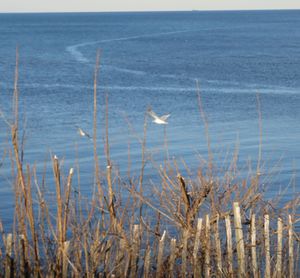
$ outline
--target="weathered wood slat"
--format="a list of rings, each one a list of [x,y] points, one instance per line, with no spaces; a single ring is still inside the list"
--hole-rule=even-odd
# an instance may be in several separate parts
[[[62,270],[63,277],[67,277],[68,275],[68,255],[70,243],[70,241],[65,241],[63,245],[63,267],[62,265],[63,272]]]
[[[256,219],[255,214],[252,214],[251,217],[250,229],[251,245],[251,263],[253,275],[254,278],[258,278],[259,276],[257,261],[256,244]]]
[[[147,247],[144,260],[144,278],[146,278],[150,277],[150,273],[151,257],[151,251],[150,246],[147,246]]]
[[[5,270],[5,278],[10,278],[12,275],[13,277],[13,266],[12,259],[13,241],[13,234],[10,233],[6,235],[5,242],[5,251],[6,255]]]
[[[201,273],[201,269],[200,264],[198,261],[198,255],[200,244],[200,239],[202,226],[203,220],[202,218],[199,218],[197,222],[197,229],[195,237],[193,253],[193,269],[194,277],[200,277]]]
[[[274,277],[278,278],[282,277],[282,248],[283,230],[283,223],[281,218],[278,218],[277,225],[277,254],[275,272]]]
[[[209,215],[206,215],[205,222],[206,220],[205,227],[205,250],[204,267],[204,274],[205,278],[211,277],[210,276],[210,271],[211,267],[210,262],[210,220]]]
[[[228,271],[229,277],[233,277],[233,262],[232,239],[232,234],[230,216],[228,215],[226,215],[225,220],[226,230],[227,248],[227,255]]]
[[[293,227],[292,218],[290,214],[288,217],[288,236],[289,254],[289,276],[290,278],[294,278],[294,252],[293,231]]]
[[[158,250],[157,261],[157,268],[156,277],[162,277],[163,261],[164,246],[165,244],[166,231],[164,231],[162,236],[159,242]]]
[[[222,257],[221,242],[219,232],[219,216],[218,214],[216,218],[215,229],[215,237],[216,253],[216,257],[217,273],[220,278],[222,275]]]
[[[176,255],[176,240],[177,239],[173,238],[171,240],[170,252],[169,263],[169,270],[168,268],[169,273],[168,277],[171,278],[175,277],[174,274],[174,267]]]
[[[269,226],[269,215],[266,214],[264,217],[264,232],[265,250],[265,276],[263,277],[268,278],[272,277],[271,276],[271,269],[270,252],[270,243]]]
[[[182,246],[183,244],[182,252],[182,256],[181,269],[182,277],[184,277],[186,276],[187,268],[187,262],[188,250],[188,246],[189,232],[186,228],[183,232],[182,239]]]
[[[246,276],[245,265],[245,258],[244,243],[242,226],[241,219],[240,208],[238,203],[236,201],[233,205],[234,218],[235,228],[236,242],[237,246],[238,266],[238,276],[240,277],[244,277]]]
[[[133,230],[133,238],[132,255],[130,265],[130,276],[132,277],[136,277],[138,260],[139,256],[140,246],[140,226],[138,225],[134,225]]]

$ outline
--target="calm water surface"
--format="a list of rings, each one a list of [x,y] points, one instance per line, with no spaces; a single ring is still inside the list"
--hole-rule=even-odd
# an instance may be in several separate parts
[[[260,94],[263,130],[263,166],[274,169],[272,180],[265,180],[268,185],[267,194],[270,198],[282,187],[292,184],[285,198],[290,198],[295,191],[299,192],[300,134],[300,11],[258,11],[254,12],[189,12],[167,13],[111,13],[69,14],[0,14],[0,109],[10,119],[16,45],[19,49],[19,74],[20,106],[22,119],[26,119],[26,144],[25,161],[36,162],[38,173],[42,172],[45,159],[49,160],[51,153],[63,158],[66,167],[73,166],[78,155],[81,169],[81,187],[83,192],[89,196],[93,185],[92,166],[92,145],[90,141],[80,137],[76,132],[76,124],[92,134],[93,76],[97,48],[101,50],[101,66],[98,91],[99,115],[98,119],[99,147],[102,158],[105,94],[109,95],[109,117],[111,153],[114,164],[125,174],[127,170],[128,148],[130,143],[131,169],[137,176],[140,165],[140,147],[132,131],[128,127],[127,118],[138,136],[142,136],[144,114],[149,105],[159,114],[172,113],[167,128],[170,157],[184,158],[192,169],[198,169],[200,155],[206,157],[207,151],[204,130],[197,104],[196,85],[195,79],[199,81],[203,106],[208,118],[212,145],[217,163],[222,162],[228,151],[232,152],[239,140],[239,164],[245,167],[250,159],[255,167],[258,151],[259,133],[256,94]],[[13,204],[9,160],[7,156],[0,169],[0,215],[4,222],[11,222]],[[159,162],[163,159],[164,128],[148,123],[147,148]],[[6,148],[8,135],[6,123],[0,120],[0,160]],[[153,169],[148,164],[146,174],[151,176]],[[50,192],[53,186],[49,182]]]

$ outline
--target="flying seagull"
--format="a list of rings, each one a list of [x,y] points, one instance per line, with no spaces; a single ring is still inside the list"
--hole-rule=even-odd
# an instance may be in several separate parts
[[[153,118],[153,122],[157,124],[161,124],[165,125],[168,124],[167,120],[170,115],[171,114],[164,115],[159,117],[152,109],[148,109],[148,114]]]
[[[92,140],[91,136],[86,132],[80,128],[81,127],[76,126],[78,133],[80,136],[90,138],[88,139]]]

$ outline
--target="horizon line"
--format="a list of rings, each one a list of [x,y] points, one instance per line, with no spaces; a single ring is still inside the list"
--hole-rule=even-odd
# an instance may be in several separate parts
[[[101,11],[0,11],[0,14],[40,14],[61,13],[145,13],[166,12],[233,12],[246,11],[244,12],[251,11],[300,11],[300,7],[298,8],[270,8],[248,9],[202,9],[204,10],[198,9],[176,10],[123,10]]]

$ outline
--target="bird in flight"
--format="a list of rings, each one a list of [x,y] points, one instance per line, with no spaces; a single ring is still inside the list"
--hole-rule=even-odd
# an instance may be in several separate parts
[[[168,124],[167,119],[169,118],[170,114],[164,115],[159,117],[152,109],[148,109],[148,114],[153,118],[153,122],[157,124],[161,124],[165,125]]]
[[[92,140],[91,136],[86,132],[80,128],[81,127],[76,126],[78,133],[81,137],[86,137],[90,139],[91,140]]]

